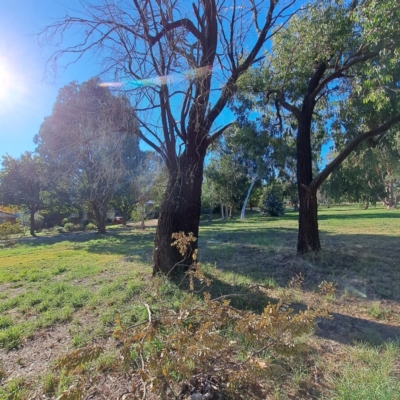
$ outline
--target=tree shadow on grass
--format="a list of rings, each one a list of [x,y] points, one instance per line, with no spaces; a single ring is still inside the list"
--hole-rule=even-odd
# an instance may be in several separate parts
[[[368,212],[361,214],[347,213],[349,214],[341,213],[329,214],[319,213],[318,217],[318,221],[335,219],[346,220],[353,220],[355,221],[365,219],[400,219],[400,213],[397,211],[388,211],[384,213],[374,213]]]
[[[321,232],[322,251],[316,254],[296,255],[297,229],[277,228],[267,228],[235,230],[227,232],[212,232],[206,237],[200,238],[199,249],[201,261],[213,264],[222,271],[247,276],[255,280],[272,278],[280,286],[286,286],[294,275],[301,273],[305,278],[305,290],[314,290],[322,280],[332,280],[337,282],[341,290],[353,291],[363,297],[370,298],[383,298],[400,301],[400,270],[397,266],[400,255],[399,239],[393,236],[353,234],[349,235],[334,235]]]
[[[319,321],[317,325],[316,336],[333,340],[345,344],[353,344],[356,342],[363,342],[374,346],[378,346],[386,342],[394,342],[400,345],[400,326],[395,326],[384,323],[380,323],[369,320],[354,317],[337,313],[331,313],[332,319],[324,319]]]
[[[397,266],[400,258],[400,249],[397,237],[364,234],[336,235],[321,232],[322,251],[317,254],[297,255],[295,250],[297,238],[297,229],[288,229],[264,228],[252,230],[240,229],[225,232],[210,232],[207,238],[200,239],[200,254],[202,262],[214,264],[216,271],[230,275],[230,279],[249,279],[255,282],[262,282],[271,279],[280,287],[286,287],[291,279],[300,273],[304,279],[303,290],[314,293],[323,280],[330,281],[338,284],[339,293],[346,295],[349,303],[360,304],[361,315],[380,299],[389,299],[395,313],[400,311],[400,270]],[[382,323],[342,314],[339,301],[337,307],[332,314],[333,320],[320,320],[317,335],[347,344],[362,341],[375,345],[391,341],[400,343],[400,327],[398,322]],[[306,307],[301,303],[295,306],[301,309]],[[233,290],[240,290],[239,286]]]

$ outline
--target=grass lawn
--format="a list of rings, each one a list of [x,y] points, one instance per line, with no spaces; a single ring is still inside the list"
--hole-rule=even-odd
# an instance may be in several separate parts
[[[199,241],[199,257],[206,275],[213,280],[210,292],[214,297],[234,293],[252,294],[244,298],[232,298],[232,305],[238,308],[260,312],[268,302],[284,297],[295,310],[318,306],[323,301],[333,318],[319,321],[314,334],[304,338],[308,350],[300,357],[288,359],[283,378],[269,382],[268,395],[270,399],[400,399],[400,211],[375,208],[365,210],[356,207],[338,206],[319,209],[319,226],[323,251],[299,257],[295,251],[297,235],[297,214],[289,211],[281,218],[261,218],[258,213],[249,212],[245,221],[216,219],[211,224],[203,221]],[[20,240],[12,246],[0,248],[0,399],[57,398],[72,384],[72,378],[53,368],[62,355],[96,343],[106,348],[101,357],[86,366],[82,373],[90,376],[92,384],[87,390],[93,399],[123,398],[128,399],[133,383],[126,369],[115,367],[120,356],[119,343],[113,336],[117,316],[125,326],[132,326],[148,318],[146,308],[154,283],[151,274],[152,243],[155,231],[154,226],[144,231],[118,228],[103,237],[91,232]],[[170,302],[172,307],[179,308],[183,292],[172,283],[163,282],[163,302]],[[337,283],[337,291],[321,298],[317,291],[321,281]],[[288,289],[289,282],[296,276],[303,282],[302,286]],[[254,287],[268,288],[262,293],[252,291]]]

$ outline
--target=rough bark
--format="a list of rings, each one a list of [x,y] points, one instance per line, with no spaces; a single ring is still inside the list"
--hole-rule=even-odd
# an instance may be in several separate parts
[[[36,237],[35,231],[34,226],[35,228],[35,220],[34,218],[35,210],[36,209],[32,208],[30,210],[30,235],[34,237]]]
[[[309,251],[319,251],[321,248],[318,229],[317,202],[316,193],[303,188],[300,192],[299,228],[297,250],[300,253],[305,253]]]
[[[105,234],[106,232],[106,207],[99,205],[95,203],[92,203],[92,206],[96,222],[97,228],[97,232],[100,234]]]
[[[313,180],[312,173],[311,126],[312,116],[314,105],[314,101],[309,101],[306,96],[303,104],[302,115],[299,121],[297,140],[297,172],[298,190],[300,203],[299,212],[299,228],[297,250],[300,253],[305,253],[309,251],[319,251],[321,248],[318,229],[317,206],[316,190],[311,190],[309,187]]]
[[[189,258],[185,260],[178,251],[175,246],[171,246],[172,238],[173,233],[183,232],[187,235],[191,232],[197,239],[199,231],[199,225],[201,210],[201,192],[203,171],[205,152],[205,147],[203,152],[196,152],[190,156],[184,153],[177,159],[177,163],[169,168],[169,176],[166,191],[161,205],[158,223],[154,244],[153,260],[154,260],[153,274],[161,273],[169,275],[177,272],[178,268],[185,269],[192,261],[191,256],[197,247],[197,241],[191,243],[191,247],[188,252]]]

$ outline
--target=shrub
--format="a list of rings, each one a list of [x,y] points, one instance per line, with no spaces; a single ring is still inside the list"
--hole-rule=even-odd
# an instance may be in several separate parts
[[[96,230],[97,228],[96,224],[95,224],[91,222],[90,222],[85,226],[85,230]]]
[[[274,217],[280,216],[284,214],[284,208],[285,210],[284,204],[282,200],[282,192],[279,186],[274,185],[265,189],[262,199],[260,208],[262,212]]]
[[[83,230],[83,226],[80,224],[74,224],[69,222],[64,225],[64,230],[68,232],[73,232]]]
[[[0,224],[0,239],[3,240],[9,240],[11,235],[16,235],[23,236],[24,233],[20,225],[15,223],[11,223],[10,221],[3,222],[5,223]]]
[[[90,219],[86,220],[82,223],[86,226],[90,224],[92,224],[96,226],[97,225],[95,220],[93,219]]]
[[[69,218],[63,218],[61,222],[61,226],[65,226],[68,222],[69,224]]]

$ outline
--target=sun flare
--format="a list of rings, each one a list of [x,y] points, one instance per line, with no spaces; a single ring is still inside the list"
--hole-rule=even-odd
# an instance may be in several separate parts
[[[7,65],[1,60],[0,61],[0,101],[6,100],[11,96],[12,88],[13,75]]]

